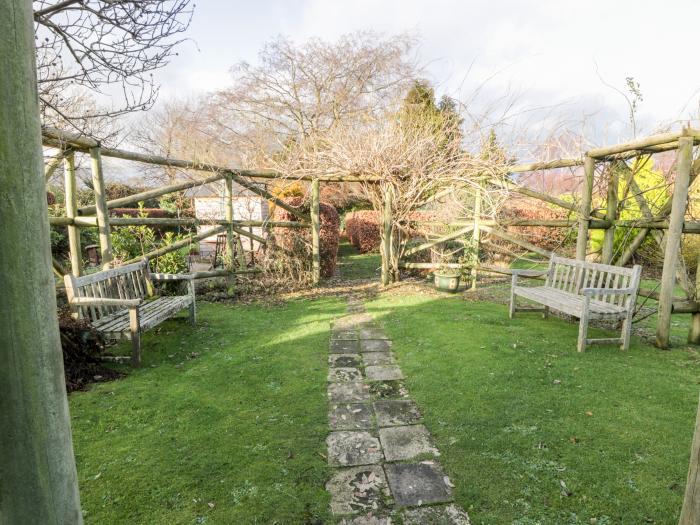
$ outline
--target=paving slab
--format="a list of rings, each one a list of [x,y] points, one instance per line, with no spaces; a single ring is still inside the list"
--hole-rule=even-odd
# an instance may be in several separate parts
[[[402,461],[414,459],[421,455],[426,454],[439,455],[438,450],[433,446],[429,431],[424,425],[410,425],[382,428],[379,431],[380,441],[387,461]]]
[[[410,425],[416,423],[421,419],[421,415],[416,404],[411,400],[390,400],[379,400],[374,403],[374,410],[378,426],[383,427]]]
[[[360,339],[370,339],[374,340],[389,339],[382,329],[373,326],[361,325],[359,331]]]
[[[328,461],[331,466],[350,466],[375,464],[381,461],[383,457],[379,440],[365,431],[338,431],[330,433],[326,440],[328,449]]]
[[[365,374],[368,380],[375,381],[383,381],[404,379],[404,377],[399,367],[395,365],[377,365],[375,366],[367,366],[365,369]]]
[[[394,358],[391,353],[387,352],[371,352],[362,354],[365,365],[369,366],[384,365],[395,364]]]
[[[440,505],[427,507],[423,507],[405,510],[403,514],[403,521],[404,525],[470,525],[470,519],[465,511],[453,504],[448,505]]]
[[[373,382],[369,387],[370,393],[374,398],[381,399],[387,399],[408,398],[409,394],[408,390],[403,381],[397,380],[391,380],[389,381],[381,381]]]
[[[330,402],[360,402],[370,400],[370,389],[369,385],[359,382],[347,382],[345,383],[330,383],[328,386],[328,396]]]
[[[369,465],[339,470],[326,484],[326,489],[331,495],[331,513],[338,515],[358,513],[374,513],[386,507],[391,497],[385,475],[380,465]],[[373,523],[360,521],[359,523]],[[353,520],[346,523],[355,523]]]
[[[328,382],[356,382],[362,380],[362,374],[358,368],[350,367],[338,367],[334,368],[329,368],[328,375]]]
[[[359,339],[359,333],[357,330],[347,329],[341,329],[337,330],[331,330],[331,340],[355,340]]]
[[[448,484],[449,480],[440,467],[436,462],[425,461],[418,463],[386,463],[384,467],[388,482],[395,501],[398,505],[411,507],[437,503],[446,503],[451,501],[451,490]]]
[[[370,404],[356,403],[336,403],[330,405],[329,416],[329,425],[332,430],[353,430],[370,429],[372,426],[373,410]]]
[[[360,352],[385,352],[390,350],[392,345],[391,341],[387,339],[362,339],[360,342]]]
[[[354,518],[344,518],[338,523],[341,525],[391,525],[397,522],[392,522],[391,517],[383,516],[376,516],[371,513],[368,514],[363,516],[359,516]]]
[[[341,353],[345,354],[350,353],[359,353],[359,340],[330,340],[330,353]]]
[[[356,368],[360,366],[362,362],[362,357],[358,354],[331,354],[329,357],[329,367],[352,367]]]

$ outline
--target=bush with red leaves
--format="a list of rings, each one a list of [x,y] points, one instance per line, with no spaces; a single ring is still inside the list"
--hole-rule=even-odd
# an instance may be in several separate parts
[[[498,220],[511,220],[515,219],[532,220],[539,219],[543,220],[566,219],[568,212],[562,208],[549,207],[541,202],[528,199],[511,199],[498,215]],[[550,251],[560,251],[565,246],[570,229],[541,226],[530,226],[526,227],[516,226],[509,226],[507,230],[518,236],[523,237],[534,244]]]
[[[335,271],[339,239],[339,216],[335,208],[329,204],[321,202],[319,206],[320,216],[320,264],[321,276],[326,278],[334,276]],[[277,228],[275,234],[278,244],[288,250],[294,252],[300,241],[310,246],[311,231],[307,229]],[[278,221],[296,221],[298,217],[279,207],[275,207],[274,219]],[[284,199],[285,203],[308,212],[308,206],[302,197],[297,196]]]
[[[378,250],[380,245],[380,217],[378,212],[373,210],[361,210],[346,214],[345,219],[345,226],[346,234],[351,244],[357,248],[361,253],[365,253]]]

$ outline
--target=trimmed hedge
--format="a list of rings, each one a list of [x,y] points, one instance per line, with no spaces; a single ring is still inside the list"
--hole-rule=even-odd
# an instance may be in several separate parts
[[[320,268],[321,276],[325,278],[332,277],[335,272],[339,240],[339,232],[340,218],[334,206],[321,202],[319,206],[320,216]],[[311,234],[309,229],[276,228],[276,236],[279,245],[288,250],[293,251],[299,240],[304,240],[306,244],[310,246]],[[286,210],[276,207],[274,211],[274,219],[280,221],[296,221],[297,217]],[[308,208],[302,197],[295,196],[284,199],[287,204],[300,209]]]
[[[345,229],[349,242],[354,246],[362,253],[372,252],[378,250],[380,245],[380,217],[378,212],[373,210],[361,210],[346,214],[345,219]]]

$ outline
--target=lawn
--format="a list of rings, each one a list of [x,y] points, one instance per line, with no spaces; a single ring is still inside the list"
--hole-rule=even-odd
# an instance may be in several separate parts
[[[684,488],[698,392],[699,357],[685,346],[665,353],[634,339],[628,354],[608,346],[594,347],[582,355],[575,351],[577,326],[555,318],[545,321],[535,314],[522,314],[509,322],[505,306],[486,302],[466,302],[460,297],[444,298],[412,294],[380,296],[368,304],[368,311],[382,321],[394,342],[394,351],[412,392],[443,455],[442,461],[456,487],[456,501],[469,511],[474,524],[676,524]]]
[[[312,302],[291,302],[281,307],[200,305],[200,325],[194,330],[182,319],[171,320],[144,337],[144,367],[120,380],[95,386],[90,391],[70,395],[74,443],[85,519],[87,524],[184,524],[313,523],[327,520],[329,500],[323,485],[328,476],[324,458],[327,427],[326,375],[329,320],[345,310],[343,301],[323,298]]]
[[[378,279],[380,274],[381,260],[379,253],[370,253],[362,254],[352,245],[347,240],[340,243],[338,251],[338,267],[337,274],[344,280],[357,280]]]
[[[441,461],[454,484],[456,501],[471,513],[473,525],[675,524],[682,500],[698,391],[699,356],[685,345],[663,353],[635,338],[628,354],[607,346],[593,347],[583,355],[575,352],[577,325],[554,318],[544,321],[535,314],[520,314],[510,322],[504,304],[465,301],[463,297],[398,291],[381,294],[367,303],[368,311],[384,324],[409,387],[442,454]],[[87,524],[127,524],[331,523],[324,484],[330,474],[324,458],[328,428],[325,391],[329,321],[345,312],[345,302],[338,298],[291,301],[281,306],[200,304],[201,323],[194,329],[182,319],[171,320],[144,337],[144,367],[119,380],[94,386],[89,392],[71,394],[70,401],[83,507]]]

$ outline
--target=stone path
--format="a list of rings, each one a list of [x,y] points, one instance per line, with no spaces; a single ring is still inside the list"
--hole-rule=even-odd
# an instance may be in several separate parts
[[[469,525],[467,513],[452,503],[452,485],[436,458],[439,454],[426,427],[422,424],[419,409],[411,399],[403,381],[404,377],[391,352],[391,341],[368,314],[357,297],[348,298],[348,314],[332,323],[329,360],[328,387],[330,432],[327,439],[329,465],[336,468],[326,487],[331,495],[331,511],[342,525],[389,525],[398,521],[407,525],[416,524]]]

